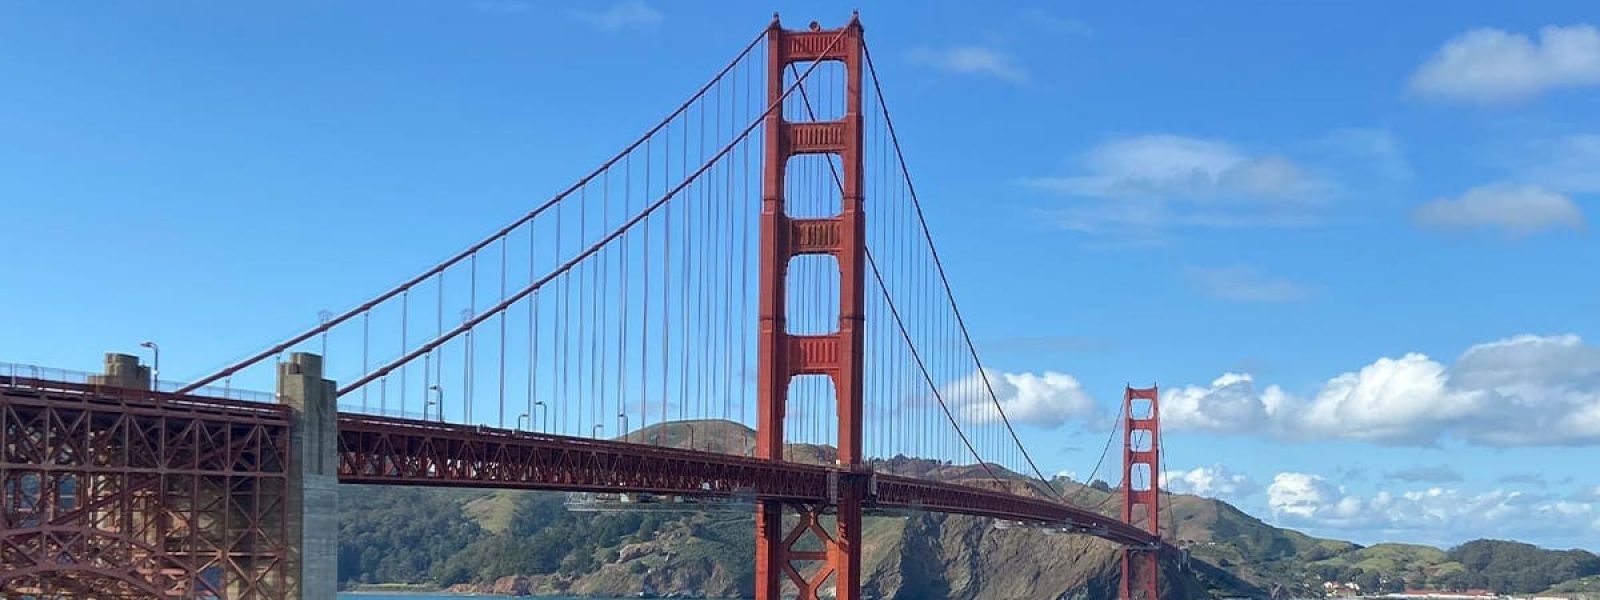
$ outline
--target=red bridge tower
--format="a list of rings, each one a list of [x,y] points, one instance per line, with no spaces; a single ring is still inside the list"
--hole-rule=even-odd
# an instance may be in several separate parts
[[[828,375],[834,384],[838,425],[838,464],[846,470],[831,501],[813,504],[763,500],[757,506],[756,599],[777,600],[782,597],[784,577],[797,587],[800,600],[817,600],[831,581],[838,600],[857,600],[860,595],[861,518],[870,475],[862,466],[865,258],[865,218],[863,213],[862,110],[862,26],[854,16],[842,29],[822,30],[814,23],[808,31],[785,31],[775,18],[767,33],[769,59],[767,88],[769,106],[779,105],[766,116],[761,227],[757,405],[757,457],[782,461],[784,422],[791,378],[802,375]],[[787,330],[785,281],[790,260],[800,255],[824,255],[836,258],[840,272],[839,325],[835,332],[813,335],[794,335]],[[793,63],[842,62],[846,78],[844,114],[836,121],[786,122],[780,105],[785,95],[785,70]],[[821,218],[791,218],[786,211],[785,170],[790,157],[806,154],[835,154],[841,162],[841,213]],[[798,512],[799,520],[785,532],[783,514],[786,504]],[[827,531],[824,510],[835,509],[833,532]]]
[[[1146,530],[1160,538],[1160,443],[1158,387],[1135,389],[1130,386],[1125,389],[1123,413],[1125,417],[1125,438],[1122,521],[1126,523],[1137,524],[1136,518],[1142,515]],[[1159,591],[1160,545],[1158,541],[1153,548],[1123,547],[1120,599],[1127,600],[1140,596],[1147,600],[1157,600]]]

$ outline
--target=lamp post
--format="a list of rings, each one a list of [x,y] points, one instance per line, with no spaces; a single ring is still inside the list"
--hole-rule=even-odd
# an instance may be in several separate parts
[[[155,391],[159,391],[160,355],[159,345],[153,341],[147,340],[141,343],[140,346],[151,350],[153,354],[152,365],[151,390]]]
[[[619,412],[617,416],[620,424],[620,429],[623,435],[623,441],[627,443],[630,430],[628,417],[625,413]]]
[[[540,423],[544,425],[538,429],[540,432],[544,432],[549,428],[548,417],[548,408],[543,400],[534,402],[534,408],[536,412],[539,409],[545,409],[545,418],[540,420]]]
[[[521,432],[519,431],[523,431],[523,424],[525,420],[529,421],[531,427],[531,421],[530,414],[525,412],[520,414],[517,419],[517,422],[515,430]]]
[[[592,433],[591,435],[592,439],[597,439],[599,433],[603,428],[605,424],[595,424],[593,427]]]
[[[332,312],[324,309],[325,310],[319,310],[317,314],[320,325],[326,325],[334,316]],[[325,360],[327,356],[327,331],[325,328],[320,335],[321,349],[321,353]]]
[[[425,398],[425,403],[423,417],[424,422],[428,420],[428,407],[431,405],[440,407],[436,410],[439,414],[436,415],[439,422],[443,422],[442,413],[442,389],[437,385],[431,385],[428,389],[436,394],[434,398]]]

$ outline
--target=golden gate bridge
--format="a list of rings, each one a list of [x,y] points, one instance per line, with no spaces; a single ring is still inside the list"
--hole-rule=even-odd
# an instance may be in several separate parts
[[[1104,515],[1053,487],[1018,438],[974,346],[937,251],[858,18],[837,29],[787,30],[775,20],[675,110],[577,182],[488,237],[379,295],[208,376],[164,390],[132,356],[111,355],[105,373],[91,376],[15,367],[0,372],[0,581],[5,596],[80,598],[332,598],[337,483],[665,494],[689,498],[751,500],[756,515],[756,598],[860,598],[862,513],[880,508],[971,514],[1103,538],[1123,546],[1121,597],[1157,598],[1161,554],[1159,417],[1156,388],[1126,390],[1119,423],[1125,443],[1120,519]],[[253,397],[232,384],[274,378],[277,394]],[[754,435],[727,436],[717,423],[752,424]],[[918,469],[897,468],[908,457],[931,459]]]

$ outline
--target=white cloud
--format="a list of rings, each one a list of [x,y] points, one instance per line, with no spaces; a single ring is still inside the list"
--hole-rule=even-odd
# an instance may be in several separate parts
[[[1333,485],[1321,476],[1302,473],[1286,472],[1277,474],[1268,488],[1268,505],[1273,515],[1280,519],[1298,520],[1331,524],[1344,524],[1361,515],[1361,503],[1359,498],[1345,495],[1343,488]]]
[[[1216,465],[1210,467],[1201,467],[1189,470],[1169,470],[1163,472],[1163,488],[1173,493],[1197,495],[1228,500],[1234,500],[1249,496],[1259,491],[1259,486],[1246,475],[1232,472],[1224,466]]]
[[[1243,201],[1266,202],[1307,199],[1316,189],[1315,184],[1298,165],[1284,157],[1271,155],[1251,155],[1226,142],[1166,134],[1152,134],[1111,139],[1093,148],[1081,160],[1086,173],[1074,176],[1025,178],[1022,183],[1037,188],[1088,197],[1129,197],[1162,198],[1192,201]]]
[[[1255,430],[1273,422],[1285,396],[1284,391],[1273,385],[1260,394],[1255,391],[1253,378],[1247,374],[1227,373],[1213,381],[1209,386],[1183,386],[1163,390],[1161,404],[1163,427],[1175,430],[1190,430],[1228,433]]]
[[[607,32],[616,32],[636,28],[647,28],[655,26],[664,20],[664,14],[641,0],[624,0],[607,9],[600,11],[574,9],[568,12],[573,18]]]
[[[1163,397],[1164,424],[1171,429],[1226,433],[1261,432],[1293,439],[1346,439],[1393,445],[1433,445],[1446,438],[1490,446],[1575,446],[1600,444],[1600,348],[1587,345],[1576,335],[1539,336],[1524,335],[1472,346],[1449,367],[1420,353],[1410,353],[1397,358],[1381,358],[1359,369],[1332,377],[1309,397],[1293,395],[1274,385],[1258,391],[1250,375],[1228,373],[1207,386],[1169,387]]]
[[[1447,389],[1445,367],[1420,353],[1409,353],[1397,359],[1381,358],[1357,371],[1344,373],[1326,382],[1315,398],[1299,407],[1295,429],[1318,437],[1351,439],[1389,443],[1403,443],[1419,439],[1433,439],[1444,428],[1479,410],[1482,394],[1477,391],[1459,391]]]
[[[1152,134],[1114,138],[1095,146],[1078,158],[1077,174],[1019,178],[1018,182],[1025,187],[1072,197],[1099,200],[1054,215],[1061,227],[1089,234],[1179,226],[1218,228],[1306,226],[1316,221],[1310,210],[1330,189],[1298,163],[1282,155],[1251,153],[1227,142],[1167,134]]]
[[[1596,485],[1589,489],[1585,490],[1581,490],[1574,496],[1574,500],[1600,503],[1600,485]]]
[[[1591,380],[1600,375],[1600,348],[1585,345],[1580,337],[1572,334],[1549,336],[1536,336],[1527,334],[1473,346],[1457,360],[1452,380],[1458,385],[1481,388],[1515,386],[1530,380],[1550,382]]]
[[[922,48],[913,50],[910,57],[914,62],[935,68],[949,73],[966,76],[989,77],[1016,84],[1025,84],[1031,79],[1027,70],[1018,65],[1010,55],[997,49],[978,45],[959,45],[946,48]]]
[[[1006,416],[1012,423],[1054,427],[1076,418],[1089,418],[1099,414],[1098,406],[1076,378],[1066,374],[1050,371],[1040,374],[1028,373],[1006,373],[987,368],[988,387],[977,372],[949,384],[942,390],[944,397],[953,404],[953,409],[965,422],[990,423],[1000,421],[993,401],[997,399]],[[991,386],[994,393],[993,399],[988,392]]]
[[[1519,155],[1527,154],[1533,157],[1521,167],[1525,181],[1538,181],[1552,189],[1575,194],[1600,193],[1600,134],[1575,134],[1537,143]]]
[[[1310,143],[1313,147],[1326,152],[1334,158],[1347,160],[1363,181],[1376,179],[1378,183],[1389,183],[1406,182],[1414,178],[1414,171],[1407,157],[1404,144],[1392,130],[1378,128],[1345,128],[1332,131]]]
[[[1186,269],[1186,276],[1202,293],[1213,298],[1237,302],[1260,303],[1274,303],[1302,300],[1311,296],[1311,290],[1306,286],[1284,279],[1270,276],[1253,267],[1243,266],[1223,267],[1193,267]]]
[[[1415,483],[1450,483],[1463,481],[1463,476],[1453,468],[1447,465],[1441,465],[1409,467],[1386,473],[1386,477],[1393,480]]]
[[[1082,20],[1061,16],[1039,9],[1027,9],[1020,16],[1024,22],[1036,28],[1049,33],[1061,34],[1088,39],[1094,36],[1094,29]]]
[[[1550,229],[1564,228],[1583,229],[1584,217],[1579,207],[1564,195],[1538,186],[1498,182],[1473,188],[1457,199],[1438,199],[1422,205],[1414,212],[1414,219],[1421,225],[1444,229],[1496,228],[1515,235],[1527,235]]]
[[[1541,487],[1547,487],[1549,483],[1544,476],[1536,473],[1520,473],[1516,474],[1512,474],[1501,477],[1497,480],[1498,483],[1509,484],[1527,485]],[[1599,496],[1596,500],[1600,500]]]
[[[1600,504],[1515,491],[1496,490],[1477,492],[1442,487],[1358,495],[1315,474],[1286,472],[1277,474],[1268,488],[1268,507],[1274,520],[1283,525],[1308,528],[1313,532],[1343,534],[1364,532],[1370,537],[1391,540],[1397,537],[1425,543],[1452,544],[1473,538],[1499,536],[1523,539],[1542,538],[1548,543],[1570,546],[1591,540],[1600,529],[1594,518],[1600,514]]]
[[[1411,76],[1410,86],[1413,93],[1437,99],[1492,104],[1504,104],[1528,99],[1552,89],[1600,85],[1600,31],[1591,25],[1546,26],[1539,31],[1537,42],[1524,34],[1489,28],[1468,31],[1448,41]]]
[[[1457,361],[1452,371],[1452,386],[1481,391],[1485,396],[1484,407],[1460,433],[1469,440],[1492,445],[1586,445],[1600,443],[1600,348],[1586,345],[1578,335],[1554,336],[1523,335],[1471,347]]]

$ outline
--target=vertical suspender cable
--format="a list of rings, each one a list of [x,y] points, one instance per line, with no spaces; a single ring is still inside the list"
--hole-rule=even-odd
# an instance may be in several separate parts
[[[506,320],[507,316],[506,312],[501,312],[498,317],[500,329],[499,341],[498,390],[498,427],[504,428],[505,424],[506,394]],[[501,249],[500,272],[500,300],[504,300],[506,293],[507,264],[508,254],[507,243],[509,238],[502,238],[500,245]]]

